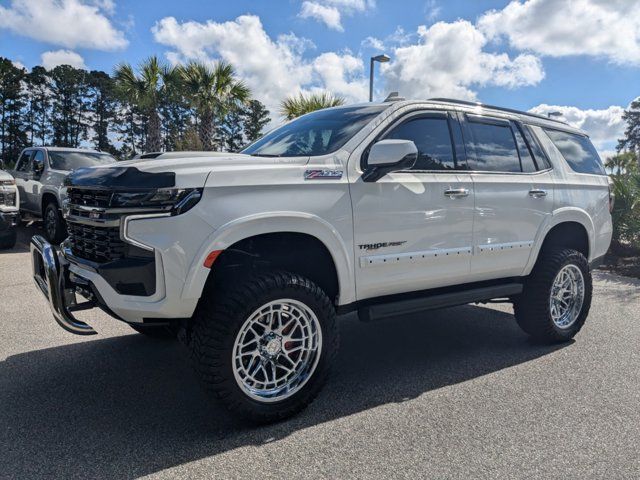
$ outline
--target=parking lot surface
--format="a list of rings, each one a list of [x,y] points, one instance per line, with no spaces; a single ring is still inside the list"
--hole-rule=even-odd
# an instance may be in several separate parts
[[[32,282],[26,241],[34,228],[21,231],[21,244],[14,250],[0,254],[0,478],[222,478],[640,478],[640,281],[597,271],[593,305],[586,326],[572,343],[554,346],[534,345],[516,326],[510,305],[466,306],[370,324],[346,316],[341,323],[341,350],[333,377],[314,405],[294,419],[272,426],[255,428],[233,419],[203,394],[191,370],[184,347],[174,341],[151,340],[95,310],[82,315],[100,332],[96,337],[78,337],[61,330],[53,321],[47,303]]]

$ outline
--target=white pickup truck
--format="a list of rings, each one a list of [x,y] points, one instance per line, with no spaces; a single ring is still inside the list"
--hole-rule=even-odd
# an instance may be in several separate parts
[[[314,399],[327,377],[338,347],[337,314],[356,310],[362,320],[400,319],[402,314],[498,298],[515,303],[515,319],[526,333],[545,343],[568,341],[583,327],[593,294],[590,268],[605,254],[610,244],[612,194],[600,159],[586,134],[564,123],[517,111],[452,100],[436,99],[427,101],[394,101],[338,107],[310,113],[277,128],[238,154],[214,153],[204,157],[140,160],[77,170],[67,177],[65,215],[70,236],[57,248],[38,236],[31,241],[35,281],[50,302],[55,319],[64,328],[76,334],[94,334],[94,329],[77,318],[76,311],[97,306],[146,335],[179,335],[191,351],[195,367],[206,388],[237,414],[258,422],[274,421],[297,413]]]

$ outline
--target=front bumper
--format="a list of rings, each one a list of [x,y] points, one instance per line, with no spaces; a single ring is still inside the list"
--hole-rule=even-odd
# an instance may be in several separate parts
[[[20,220],[19,212],[15,211],[10,212],[0,212],[0,233],[5,232],[17,227]]]
[[[55,320],[64,329],[72,333],[80,335],[90,335],[98,333],[94,329],[85,323],[75,318],[72,312],[94,307],[94,303],[78,304],[76,300],[76,291],[75,286],[70,289],[68,263],[60,253],[59,248],[48,243],[42,236],[36,235],[31,240],[30,249],[34,280],[36,284],[48,300]]]

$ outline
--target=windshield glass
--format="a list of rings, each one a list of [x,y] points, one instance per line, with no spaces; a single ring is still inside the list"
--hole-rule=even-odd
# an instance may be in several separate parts
[[[340,148],[372,119],[386,109],[388,105],[369,105],[320,110],[303,116],[272,131],[242,151],[242,153],[259,156],[293,157],[298,156],[318,156],[334,152]]]
[[[49,151],[49,158],[51,169],[70,171],[80,168],[109,164],[116,162],[115,158],[109,154],[98,152],[55,151]]]

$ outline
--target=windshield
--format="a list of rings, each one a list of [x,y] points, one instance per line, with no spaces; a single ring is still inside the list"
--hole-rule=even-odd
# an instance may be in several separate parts
[[[96,166],[101,165],[115,163],[116,159],[112,156],[106,153],[94,152],[60,151],[49,151],[49,159],[51,168],[58,170],[71,171],[79,168]]]
[[[389,106],[387,105],[373,105],[369,106],[359,106],[320,110],[303,116],[272,131],[242,151],[242,153],[258,156],[292,157],[297,156],[317,156],[331,153],[339,149],[371,120]]]

